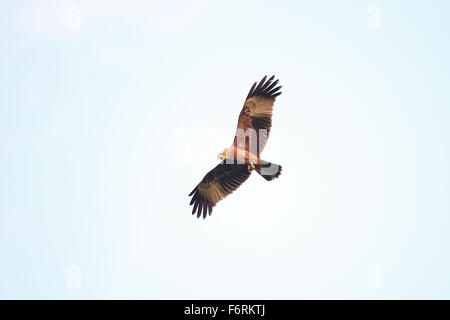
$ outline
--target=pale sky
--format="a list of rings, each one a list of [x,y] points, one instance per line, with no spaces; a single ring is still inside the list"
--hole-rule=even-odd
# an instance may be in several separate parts
[[[449,150],[450,63],[448,1],[145,1],[79,1],[3,1],[0,5],[0,145],[0,255],[0,298],[108,298],[172,299],[449,298],[450,189]],[[217,162],[216,154],[231,143],[241,107],[252,83],[274,73],[284,87],[275,104],[271,135],[262,158],[283,165],[283,174],[271,183],[254,174],[234,193],[216,205],[212,216],[200,221],[191,215],[188,194]]]

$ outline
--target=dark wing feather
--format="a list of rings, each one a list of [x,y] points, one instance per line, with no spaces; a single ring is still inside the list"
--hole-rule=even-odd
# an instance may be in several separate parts
[[[196,186],[189,195],[193,197],[190,202],[190,206],[194,204],[192,214],[197,213],[197,218],[201,217],[203,211],[203,218],[212,213],[212,208],[221,200],[238,188],[250,176],[251,172],[246,164],[229,164],[221,163],[206,174],[202,181]]]
[[[266,145],[272,124],[272,116],[273,106],[277,96],[281,94],[280,90],[281,86],[277,86],[279,80],[273,81],[274,76],[270,77],[266,82],[267,75],[257,85],[256,81],[249,92],[239,117],[237,130],[233,144],[241,149],[248,150],[249,148],[249,143],[248,139],[255,139],[256,143],[255,144],[257,156],[260,154]]]

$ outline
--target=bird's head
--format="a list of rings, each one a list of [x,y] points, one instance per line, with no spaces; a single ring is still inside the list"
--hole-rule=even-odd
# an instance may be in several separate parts
[[[222,161],[226,158],[226,149],[224,149],[224,150],[220,152],[217,156],[218,159]]]

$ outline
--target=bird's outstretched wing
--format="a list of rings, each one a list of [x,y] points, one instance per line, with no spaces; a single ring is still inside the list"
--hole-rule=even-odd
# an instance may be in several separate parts
[[[188,196],[193,196],[189,205],[194,205],[192,213],[193,214],[197,213],[197,219],[201,216],[203,211],[203,218],[206,218],[207,214],[211,215],[212,209],[217,203],[235,190],[249,177],[251,173],[248,169],[247,164],[226,164],[223,162],[207,173],[203,179]]]
[[[233,144],[241,149],[248,149],[248,143],[245,139],[245,135],[256,138],[257,157],[266,145],[272,123],[272,115],[273,107],[276,97],[282,93],[278,90],[282,87],[277,85],[279,80],[273,81],[274,76],[270,77],[266,82],[267,75],[259,83],[255,82],[251,88],[245,101],[242,111],[240,112],[237,129]]]

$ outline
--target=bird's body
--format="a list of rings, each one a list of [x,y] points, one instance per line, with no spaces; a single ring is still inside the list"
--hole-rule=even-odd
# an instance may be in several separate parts
[[[246,150],[237,146],[238,145],[233,145],[223,151],[222,150],[222,155],[221,160],[225,160],[227,163],[238,162],[244,163],[248,164],[252,163],[255,164],[261,164],[261,161],[259,157],[255,154],[249,150]]]
[[[250,175],[254,170],[269,182],[281,175],[282,166],[261,160],[260,155],[264,148],[269,135],[272,123],[272,112],[275,98],[282,93],[277,91],[282,87],[276,87],[278,80],[272,82],[274,76],[267,80],[265,76],[258,85],[254,83],[247,97],[239,117],[237,129],[232,145],[221,152],[218,157],[222,162],[209,172],[188,196],[192,196],[190,204],[194,205],[192,214],[197,213],[197,217],[210,215],[214,206],[221,200],[238,188]]]

